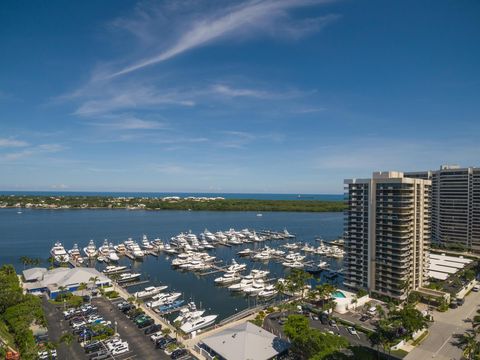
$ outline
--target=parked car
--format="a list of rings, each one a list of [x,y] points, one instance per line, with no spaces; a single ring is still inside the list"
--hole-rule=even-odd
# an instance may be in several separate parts
[[[329,321],[329,325],[332,326],[337,326],[337,324],[335,320],[334,319],[330,319]]]
[[[353,327],[347,327],[348,332],[352,335],[357,335],[357,332],[355,328]]]
[[[144,333],[147,335],[153,334],[153,333],[157,332],[162,329],[162,326],[158,324],[153,324],[144,329]]]
[[[479,285],[475,285],[472,289],[472,291],[477,292],[479,292],[480,290],[480,286]]]
[[[146,320],[137,324],[137,327],[140,329],[144,329],[154,324],[154,320],[150,318],[151,319],[146,319]]]
[[[173,351],[171,355],[170,354],[171,359],[178,359],[183,357],[187,355],[188,353],[189,352],[185,349],[178,349],[174,351]]]
[[[370,319],[371,318],[367,315],[365,314],[361,316],[359,320],[362,322],[364,322]]]

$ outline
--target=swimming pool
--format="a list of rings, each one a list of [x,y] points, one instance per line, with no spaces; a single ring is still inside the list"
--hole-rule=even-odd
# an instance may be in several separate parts
[[[336,291],[332,293],[332,296],[335,298],[346,298],[345,294],[343,292],[339,291]]]

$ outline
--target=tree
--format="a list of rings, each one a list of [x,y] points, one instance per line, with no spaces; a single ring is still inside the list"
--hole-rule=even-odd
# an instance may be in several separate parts
[[[93,276],[95,277],[90,277],[89,280],[89,282],[93,283],[92,284],[92,288],[95,288],[96,286],[97,281],[98,283],[99,277],[97,276]]]
[[[62,335],[59,340],[61,343],[65,343],[67,346],[68,347],[70,346],[74,339],[74,336],[70,333],[67,332]]]
[[[455,345],[461,348],[466,359],[478,359],[480,356],[480,345],[476,339],[477,334],[475,332],[471,332],[467,331],[459,336],[456,341]]]
[[[34,263],[34,259],[31,258],[27,256],[21,256],[19,259],[22,264],[23,264],[24,268],[25,269],[27,265],[32,265]]]
[[[299,358],[320,360],[336,354],[341,350],[348,346],[348,341],[341,336],[325,333],[317,329],[310,328],[309,323],[307,318],[301,315],[290,315],[287,320],[284,326],[284,332],[289,338],[292,344],[292,350]]]
[[[87,288],[88,287],[87,283],[83,282],[82,281],[79,285],[78,289],[77,290],[82,292],[82,296],[84,296],[84,292]]]

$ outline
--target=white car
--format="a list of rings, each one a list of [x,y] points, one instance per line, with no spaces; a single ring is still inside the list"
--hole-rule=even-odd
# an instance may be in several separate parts
[[[348,327],[347,329],[351,335],[357,335],[357,332],[355,328],[353,327]]]
[[[164,336],[162,332],[163,331],[159,331],[155,333],[150,336],[151,341],[156,342],[156,341]]]
[[[477,292],[479,292],[480,290],[480,285],[475,285],[472,289],[472,291]]]

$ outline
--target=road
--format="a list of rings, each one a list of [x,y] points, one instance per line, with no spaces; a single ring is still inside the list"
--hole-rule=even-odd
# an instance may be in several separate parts
[[[437,312],[433,312],[434,322],[429,329],[429,335],[422,343],[409,353],[405,360],[431,359],[444,360],[458,360],[462,358],[462,351],[454,345],[454,334],[463,334],[466,330],[471,329],[471,324],[469,320],[475,316],[480,302],[480,293],[471,292],[465,299],[465,304],[455,309],[450,309],[445,313]]]

